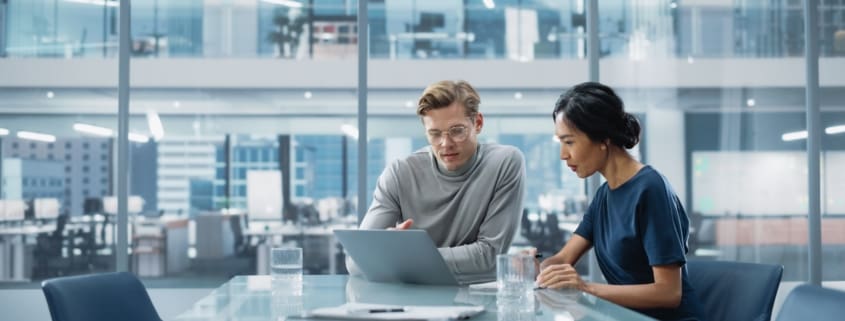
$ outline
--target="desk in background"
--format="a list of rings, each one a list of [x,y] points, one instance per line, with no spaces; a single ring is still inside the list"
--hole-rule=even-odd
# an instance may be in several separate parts
[[[517,306],[512,307],[497,302],[495,292],[478,291],[456,286],[426,286],[402,284],[374,283],[358,278],[341,275],[305,275],[303,283],[303,296],[295,299],[271,289],[271,280],[269,276],[236,276],[194,304],[191,308],[174,319],[180,321],[209,321],[284,320],[285,316],[298,315],[302,312],[316,308],[337,306],[349,302],[400,305],[482,305],[486,311],[470,320],[532,320],[536,321],[553,320],[608,320],[645,321],[653,319],[591,295],[572,290],[540,290],[535,292],[536,303],[534,309]]]
[[[0,227],[0,281],[29,281],[28,269],[28,262],[31,257],[31,251],[27,255],[26,238],[31,236],[33,237],[39,234],[52,232],[56,229],[55,225],[13,225]]]
[[[333,232],[334,229],[345,229],[356,228],[356,226],[351,224],[336,224],[319,226],[299,227],[289,224],[264,224],[252,222],[247,230],[243,231],[245,236],[256,237],[260,239],[256,252],[256,274],[263,275],[269,273],[269,266],[270,248],[283,245],[290,237],[312,237],[325,238],[326,250],[329,263],[329,273],[333,274],[337,273],[337,256],[339,244],[335,238]],[[313,248],[302,246],[305,251],[314,250]]]

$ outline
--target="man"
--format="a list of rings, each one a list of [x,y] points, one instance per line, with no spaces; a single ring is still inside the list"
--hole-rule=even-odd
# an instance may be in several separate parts
[[[419,101],[417,113],[421,118],[430,146],[417,151],[405,158],[395,161],[386,168],[379,178],[371,206],[361,224],[360,229],[423,229],[430,235],[447,264],[462,284],[495,280],[495,256],[507,251],[514,235],[522,211],[525,174],[523,155],[515,147],[495,144],[478,144],[478,137],[483,125],[483,115],[477,110],[481,99],[471,85],[463,81],[440,81],[427,87]],[[351,274],[361,274],[353,262],[347,258],[347,266]]]

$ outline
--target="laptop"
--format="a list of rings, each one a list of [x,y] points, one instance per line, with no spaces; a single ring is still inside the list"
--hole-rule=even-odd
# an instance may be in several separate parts
[[[434,285],[459,285],[457,280],[440,254],[429,235],[423,230],[372,230],[338,229],[333,232],[349,255],[369,281]]]

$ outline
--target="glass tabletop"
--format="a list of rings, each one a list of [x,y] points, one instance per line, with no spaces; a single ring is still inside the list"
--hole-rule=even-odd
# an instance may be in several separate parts
[[[236,276],[199,301],[175,319],[180,321],[209,320],[245,321],[260,320],[301,320],[302,313],[317,308],[338,306],[349,302],[400,305],[431,305],[444,306],[477,305],[485,307],[485,311],[471,320],[527,321],[602,320],[655,320],[646,316],[596,297],[576,290],[534,290],[534,303],[530,299],[519,303],[509,303],[497,299],[495,290],[453,286],[431,286],[369,282],[363,279],[341,275],[306,275],[303,279],[303,296],[291,296],[283,290],[273,289],[270,276]]]

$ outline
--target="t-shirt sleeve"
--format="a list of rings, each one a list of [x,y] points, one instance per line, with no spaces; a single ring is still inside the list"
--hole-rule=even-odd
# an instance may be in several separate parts
[[[596,213],[601,202],[606,202],[605,198],[604,187],[600,187],[593,200],[584,215],[581,222],[579,224],[574,233],[579,235],[584,238],[591,243],[594,243],[593,236],[593,219]]]
[[[677,197],[667,183],[661,179],[657,179],[647,188],[641,196],[637,214],[638,226],[648,261],[650,266],[672,264],[685,264],[687,251],[686,240],[688,234],[684,231],[686,215]]]

